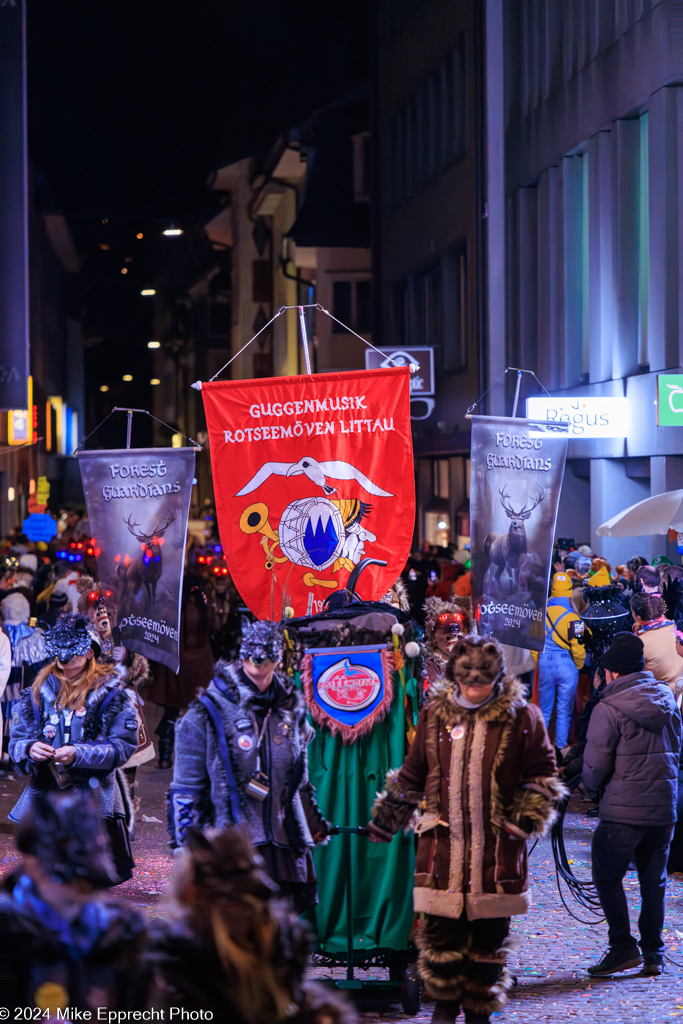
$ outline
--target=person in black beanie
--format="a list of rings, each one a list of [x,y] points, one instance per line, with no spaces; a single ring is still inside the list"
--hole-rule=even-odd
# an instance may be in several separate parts
[[[668,853],[676,819],[678,768],[683,731],[680,714],[670,687],[645,669],[643,640],[631,633],[619,632],[599,662],[606,675],[606,685],[591,717],[584,754],[582,780],[588,795],[599,799],[599,823],[592,840],[592,876],[608,926],[609,948],[600,961],[587,969],[591,976],[606,976],[644,964],[644,974],[652,976],[662,974],[664,945],[662,938]],[[632,861],[636,863],[641,895],[641,909],[639,917],[640,950],[631,932],[623,879]]]

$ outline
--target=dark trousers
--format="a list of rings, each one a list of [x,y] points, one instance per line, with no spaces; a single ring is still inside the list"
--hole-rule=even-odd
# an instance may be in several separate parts
[[[631,863],[635,861],[641,893],[641,909],[638,921],[642,951],[645,955],[664,952],[662,933],[665,908],[666,868],[669,847],[674,829],[673,825],[659,826],[640,826],[600,821],[594,833],[592,843],[592,867],[593,879],[607,923],[610,948],[626,948],[636,944],[630,929],[628,908],[623,886],[623,879]]]

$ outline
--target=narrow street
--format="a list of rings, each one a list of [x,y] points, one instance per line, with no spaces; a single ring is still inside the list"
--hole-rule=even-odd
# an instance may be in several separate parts
[[[528,917],[516,920],[514,931],[520,945],[508,963],[518,982],[505,1013],[492,1018],[511,1024],[534,1022],[585,1024],[643,1021],[661,1024],[683,1018],[683,968],[667,960],[664,976],[648,979],[633,971],[610,979],[591,979],[585,968],[597,960],[607,946],[605,925],[588,925],[572,918],[559,898],[550,841],[542,840],[530,857],[534,902]],[[135,853],[138,868],[133,879],[117,889],[116,896],[125,896],[151,916],[163,915],[163,895],[174,861],[166,845],[164,795],[172,773],[156,769],[154,762],[139,769],[142,804],[136,826]],[[586,880],[590,875],[590,838],[596,819],[585,816],[586,802],[575,798],[566,817],[565,839],[576,876]],[[683,965],[683,873],[669,878],[665,939],[667,956]],[[0,864],[5,874],[16,860],[6,817],[23,784],[19,780],[3,777],[0,781]],[[425,1000],[418,1015],[408,1019],[399,1005],[377,998],[362,1004],[362,1021],[371,1024],[429,1020],[433,1005]],[[628,873],[626,883],[633,921],[637,920],[639,901],[636,873]],[[312,965],[312,975],[319,978],[345,977],[345,969]],[[356,972],[359,979],[381,980],[389,976],[385,967]],[[568,906],[578,917],[590,917],[566,895]]]

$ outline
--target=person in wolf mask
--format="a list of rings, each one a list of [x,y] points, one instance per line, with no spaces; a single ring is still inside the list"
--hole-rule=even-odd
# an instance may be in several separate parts
[[[37,675],[31,687],[24,690],[13,711],[9,754],[17,773],[28,778],[28,783],[9,815],[10,821],[21,822],[37,790],[77,789],[88,790],[97,782],[98,803],[109,836],[120,882],[131,878],[134,865],[131,844],[132,808],[127,784],[118,769],[131,757],[137,747],[138,733],[135,709],[117,674],[96,662],[101,650],[96,636],[83,618],[64,620],[44,634],[44,647],[48,662]]]
[[[330,827],[317,806],[314,792],[308,778],[307,747],[315,733],[307,723],[304,700],[278,668],[282,655],[282,632],[276,622],[258,622],[244,626],[238,662],[217,661],[211,683],[197,698],[177,725],[174,773],[168,797],[168,826],[172,847],[184,846],[191,826],[222,828],[243,822],[281,893],[291,897],[299,913],[317,901],[317,881],[310,849],[329,835]]]

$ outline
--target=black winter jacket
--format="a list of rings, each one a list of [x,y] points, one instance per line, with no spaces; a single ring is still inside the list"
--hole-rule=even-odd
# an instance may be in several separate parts
[[[591,716],[583,760],[583,783],[589,794],[600,798],[599,817],[604,821],[643,826],[673,824],[676,820],[678,769],[683,729],[680,713],[669,685],[656,680],[651,672],[644,671],[618,677],[606,686]]]

